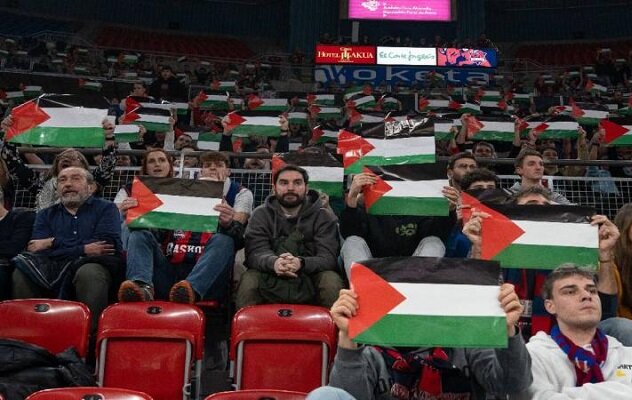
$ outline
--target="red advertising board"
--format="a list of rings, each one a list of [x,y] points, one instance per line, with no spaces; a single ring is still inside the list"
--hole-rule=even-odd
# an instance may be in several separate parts
[[[376,64],[376,46],[357,46],[351,45],[347,46],[341,45],[319,45],[316,46],[315,59],[315,64],[356,64],[367,65]]]

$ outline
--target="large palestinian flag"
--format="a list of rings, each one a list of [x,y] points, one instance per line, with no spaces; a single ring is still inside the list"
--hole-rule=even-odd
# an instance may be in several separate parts
[[[506,316],[498,301],[500,268],[497,262],[467,259],[411,257],[373,259],[354,263],[351,268],[350,285],[357,295],[358,307],[357,314],[349,321],[349,337],[356,342],[383,346],[404,347],[440,346],[445,347],[507,347]]]
[[[75,95],[60,95],[46,94],[14,108],[11,113],[13,123],[6,133],[5,140],[16,143],[58,147],[102,147],[104,143],[103,122],[107,115],[107,102],[101,97],[94,98]]]
[[[449,203],[442,194],[443,187],[449,185],[445,172],[446,168],[445,163],[435,164],[401,165],[378,167],[365,167],[363,172],[374,175],[377,180],[375,184],[363,188],[365,206],[368,213],[374,215],[400,215],[423,216],[447,216],[449,212]]]
[[[318,153],[300,152],[291,152],[289,153],[277,154],[272,157],[272,174],[287,164],[295,165],[301,167],[307,171],[309,179],[309,188],[325,193],[331,197],[336,197],[341,198],[343,193],[344,170],[340,162],[331,155],[327,153],[323,154]]]
[[[608,108],[604,105],[591,103],[579,103],[572,102],[571,105],[565,107],[565,111],[575,118],[579,124],[593,126],[598,125],[601,120],[608,118],[609,112]]]
[[[574,263],[581,266],[595,266],[598,259],[598,227],[589,224],[590,217],[596,212],[591,207],[562,205],[502,205],[480,202],[466,193],[462,193],[463,214],[464,220],[468,220],[470,216],[469,210],[473,208],[490,214],[490,218],[484,218],[482,228],[482,259],[501,261],[502,267],[542,269],[553,269],[564,263]]]
[[[368,124],[361,129],[361,134],[356,134],[343,129],[338,136],[338,154],[342,155],[345,172],[354,174],[362,171],[364,166],[379,166],[430,163],[435,163],[435,143],[433,121],[428,118],[400,121],[388,121],[373,125]]]
[[[226,94],[207,94],[201,90],[195,99],[198,104],[200,109],[219,110],[225,111],[230,109],[229,101],[230,97]]]
[[[320,121],[325,120],[336,120],[341,118],[341,109],[338,107],[329,107],[317,105],[312,105],[307,108],[312,118]]]
[[[123,124],[132,124],[144,126],[148,131],[163,132],[167,132],[171,130],[170,120],[171,116],[171,112],[168,110],[160,108],[138,106],[133,108],[127,108],[125,113],[121,118],[120,122]]]
[[[509,116],[503,117],[499,116],[495,117],[489,116],[470,116],[466,121],[468,132],[468,137],[473,140],[494,141],[500,141],[511,142],[514,138],[514,121]]]
[[[257,96],[253,96],[248,99],[247,105],[249,110],[266,111],[280,111],[280,112],[288,110],[289,106],[287,99],[265,98],[260,98]]]
[[[138,199],[139,206],[127,211],[126,222],[130,228],[143,228],[174,229],[198,232],[216,232],[220,213],[213,209],[215,205],[221,204],[223,195],[223,182],[217,182],[170,178],[157,178],[141,176],[136,176],[133,181],[131,197]]]
[[[543,139],[553,139],[576,138],[578,137],[578,129],[579,125],[577,121],[574,117],[566,115],[557,115],[548,118],[544,121],[536,119],[529,119],[528,123],[538,138]]]
[[[605,129],[605,142],[612,146],[628,146],[632,145],[632,117],[619,117],[615,118],[612,118],[608,120],[604,120],[600,121],[600,125]]]
[[[275,137],[280,135],[280,122],[279,113],[275,111],[240,111],[228,113],[226,117],[227,121],[226,130],[237,136],[248,136],[252,135],[261,136]]]

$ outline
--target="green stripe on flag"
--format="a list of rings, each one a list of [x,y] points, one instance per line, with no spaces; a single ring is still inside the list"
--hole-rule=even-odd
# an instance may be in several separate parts
[[[262,125],[251,125],[243,124],[236,127],[230,131],[234,136],[246,137],[251,135],[269,137],[276,137],[280,136],[280,126],[277,124],[276,126]]]
[[[13,137],[10,141],[14,143],[28,144],[55,147],[95,147],[102,148],[104,143],[103,127],[42,127],[38,126]]]
[[[341,198],[343,193],[343,186],[342,182],[335,182],[313,181],[310,180],[309,185],[310,189],[313,189],[325,193],[331,197]]]
[[[512,142],[514,138],[514,131],[509,132],[505,131],[478,131],[472,138],[472,140],[493,141],[497,141]]]
[[[578,265],[585,266],[595,266],[598,260],[598,249],[570,246],[547,246],[524,244],[512,244],[503,250],[497,255],[493,259],[500,262],[503,267],[507,267],[531,269],[554,269],[564,263],[572,262]]]
[[[196,232],[215,232],[217,228],[219,217],[215,216],[211,216],[189,215],[177,213],[149,212],[132,221],[128,226],[131,228],[145,228],[168,229],[175,229],[186,230]]]
[[[500,348],[507,347],[506,317],[484,316],[433,316],[388,314],[366,330],[355,337],[354,341],[361,343],[386,345],[396,347],[407,347],[416,346],[420,343],[430,346],[452,347],[459,348],[477,347],[482,348]]]
[[[425,198],[403,197],[388,197],[388,193],[375,202],[371,207],[369,211],[370,215],[400,215],[423,216],[447,216],[449,213],[449,206],[446,198],[435,198],[429,197]]]
[[[577,130],[547,129],[537,137],[540,139],[557,139],[574,138],[578,138],[578,132]]]
[[[146,121],[136,120],[138,121],[134,121],[131,123],[137,125],[141,125],[146,128],[145,129],[149,131],[162,132],[166,132],[170,131],[171,127],[170,124],[157,122]]]
[[[435,163],[435,154],[418,154],[414,155],[407,155],[392,157],[371,156],[369,155],[363,157],[345,168],[345,173],[350,174],[354,174],[361,173],[364,166],[375,166],[398,165],[410,164],[431,163]]]

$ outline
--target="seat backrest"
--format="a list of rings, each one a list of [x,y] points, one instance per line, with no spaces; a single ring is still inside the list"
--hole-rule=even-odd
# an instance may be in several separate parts
[[[90,326],[90,312],[86,305],[78,302],[53,299],[19,299],[0,302],[0,337],[20,340],[41,346],[53,353],[57,353],[65,350],[73,345],[81,357],[85,359],[88,349],[88,338]]]
[[[204,315],[198,308],[190,305],[157,301],[155,302],[120,303],[110,306],[102,313],[97,334],[97,377],[100,385],[131,389],[149,393],[155,400],[172,400],[188,398],[192,392],[199,396],[199,387],[204,344]]]
[[[231,371],[237,390],[252,389],[275,389],[307,392],[326,384],[329,368],[333,360],[336,344],[336,328],[327,309],[308,305],[273,304],[247,307],[239,310],[233,318],[230,355],[231,363]]]
[[[292,391],[278,390],[242,390],[238,391],[231,391],[216,393],[209,396],[204,400],[304,400],[308,394],[305,393]]]
[[[83,387],[74,387],[70,388],[66,388],[48,389],[39,391],[30,395],[26,400],[152,400],[152,397],[145,393],[125,389],[115,388]]]

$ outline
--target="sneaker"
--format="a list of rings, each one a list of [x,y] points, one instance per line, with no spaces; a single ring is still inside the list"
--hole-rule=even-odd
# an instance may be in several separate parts
[[[170,290],[169,299],[172,302],[182,303],[189,304],[194,304],[197,299],[196,294],[193,289],[190,283],[186,279],[174,284]]]
[[[152,286],[141,282],[137,282],[132,280],[125,280],[121,285],[118,292],[118,302],[129,302],[152,301],[154,300],[154,290]]]

